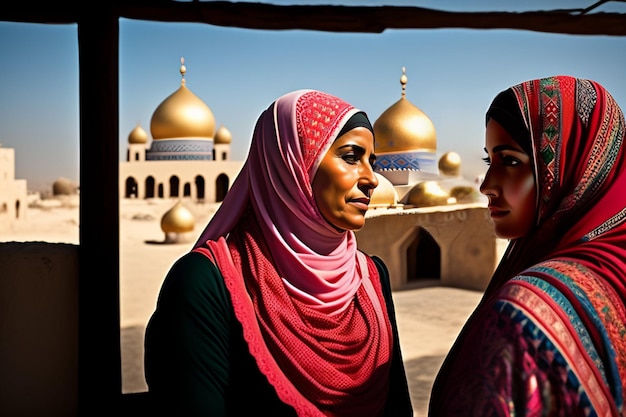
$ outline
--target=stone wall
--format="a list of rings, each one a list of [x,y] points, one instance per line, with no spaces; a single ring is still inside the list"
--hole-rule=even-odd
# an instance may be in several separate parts
[[[408,271],[423,268],[439,270],[439,276],[430,277],[439,281],[440,285],[473,290],[484,290],[499,260],[497,242],[487,208],[482,205],[469,205],[442,206],[427,208],[390,210],[369,212],[364,227],[356,233],[359,248],[370,255],[377,255],[384,260],[389,270],[392,289],[399,290],[410,286],[412,279]],[[420,227],[434,240],[438,255],[425,260],[429,263],[437,263],[434,269],[432,265],[411,265],[416,261],[410,257],[420,254],[420,248],[415,249],[416,241],[420,235]]]

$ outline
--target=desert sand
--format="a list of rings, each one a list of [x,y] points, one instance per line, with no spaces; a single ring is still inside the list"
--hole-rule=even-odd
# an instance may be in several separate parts
[[[175,204],[175,200],[127,200],[120,201],[120,302],[122,365],[122,380],[123,392],[141,392],[147,389],[143,373],[143,338],[146,324],[155,306],[156,300],[162,281],[173,262],[190,248],[192,242],[178,243],[165,243],[165,236],[160,227],[161,216]],[[408,376],[415,416],[426,416],[429,395],[433,380],[445,356],[465,321],[480,299],[482,292],[437,286],[437,280],[423,282],[409,289],[394,292],[394,299],[404,360]],[[77,197],[29,208],[23,218],[2,241],[42,241],[79,244],[79,214]],[[196,221],[195,233],[199,233],[216,209],[216,205],[184,203],[186,207],[193,213]]]

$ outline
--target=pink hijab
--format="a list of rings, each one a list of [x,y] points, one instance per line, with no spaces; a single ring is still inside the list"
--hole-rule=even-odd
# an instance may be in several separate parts
[[[230,295],[235,315],[242,325],[244,338],[259,367],[284,402],[293,406],[299,415],[328,416],[350,415],[377,416],[382,413],[387,399],[393,343],[391,325],[387,314],[378,272],[373,262],[357,249],[356,237],[352,231],[338,231],[325,220],[318,210],[313,196],[312,183],[319,164],[347,121],[359,110],[339,98],[315,90],[300,90],[281,96],[258,119],[247,160],[224,200],[195,245],[194,250],[205,254],[218,265]]]
[[[312,190],[313,178],[322,159],[346,121],[359,110],[339,98],[315,90],[299,90],[284,95],[275,101],[258,119],[247,160],[220,207],[202,233],[195,246],[201,246],[207,241],[227,236],[238,223],[248,207],[252,206],[278,272],[286,284],[291,296],[327,312],[345,307],[351,300],[361,281],[356,267],[357,243],[353,231],[339,232],[326,221],[317,209]]]

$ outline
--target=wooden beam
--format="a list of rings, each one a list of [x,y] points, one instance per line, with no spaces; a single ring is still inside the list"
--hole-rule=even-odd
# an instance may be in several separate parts
[[[119,38],[119,19],[104,3],[81,17],[78,24],[79,61],[80,157],[79,306],[79,320],[78,403],[79,415],[118,415],[116,399],[121,398],[121,348],[120,344],[119,257],[119,195],[118,191],[119,161],[119,92]]]
[[[396,6],[285,5],[245,2],[209,1],[182,2],[168,0],[111,2],[118,17],[141,20],[186,23],[204,23],[218,26],[268,30],[286,30],[299,29],[332,32],[380,33],[390,29],[432,29],[436,28],[479,29],[512,29],[578,35],[601,35],[626,36],[626,13],[589,13],[592,8],[580,9],[516,12],[451,12],[418,7]],[[75,5],[63,2],[45,3],[35,6],[27,2],[14,2],[11,8],[0,9],[0,20],[8,21],[42,23],[77,23],[78,13]]]

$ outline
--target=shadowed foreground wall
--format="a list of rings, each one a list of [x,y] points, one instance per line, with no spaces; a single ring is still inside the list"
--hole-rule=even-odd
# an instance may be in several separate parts
[[[78,245],[40,242],[0,242],[0,416],[77,416],[78,366]]]

